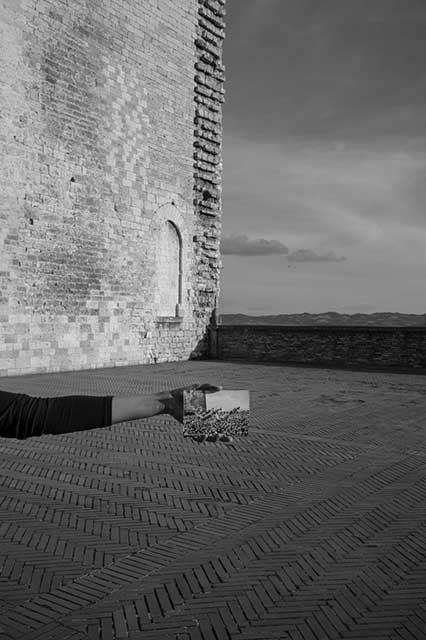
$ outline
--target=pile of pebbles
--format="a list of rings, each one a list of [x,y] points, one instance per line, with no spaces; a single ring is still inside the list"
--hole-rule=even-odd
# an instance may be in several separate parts
[[[192,412],[185,415],[183,427],[183,436],[190,437],[198,442],[213,441],[232,442],[234,436],[247,436],[249,423],[249,411],[242,411],[238,407],[228,411],[217,409],[206,410],[196,409]]]

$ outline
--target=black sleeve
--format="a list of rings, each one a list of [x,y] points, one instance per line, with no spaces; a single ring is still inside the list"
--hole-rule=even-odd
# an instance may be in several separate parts
[[[43,399],[31,397],[25,394],[18,394],[4,391],[0,391],[0,436],[13,438],[24,439],[31,436],[41,435],[43,431],[43,420],[45,409]]]
[[[17,394],[6,392],[0,392],[0,437],[8,437],[20,439],[48,434],[57,435],[73,432],[106,427],[111,425],[112,396],[65,396],[49,398],[34,397],[24,394]]]
[[[7,437],[21,439],[47,434],[58,435],[78,431],[101,428],[111,425],[112,396],[65,396],[49,398],[34,397],[24,394],[17,394],[6,392],[0,392],[0,437]]]

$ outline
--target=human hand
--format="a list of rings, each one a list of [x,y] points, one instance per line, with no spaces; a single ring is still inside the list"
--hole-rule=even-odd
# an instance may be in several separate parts
[[[155,394],[158,399],[166,399],[172,396],[176,397],[183,394],[184,391],[192,391],[196,390],[201,391],[207,393],[214,393],[222,390],[222,387],[220,386],[213,385],[209,383],[198,384],[194,383],[189,385],[169,390],[162,391]]]
[[[180,422],[183,423],[184,417],[184,391],[200,391],[204,393],[214,393],[221,390],[222,387],[209,384],[208,382],[200,385],[194,384],[165,391],[159,392],[154,396],[164,404],[164,412],[171,415]]]
[[[196,391],[197,390],[203,391],[206,393],[214,393],[222,390],[222,386],[220,386],[212,385],[208,383],[205,383],[194,387]]]

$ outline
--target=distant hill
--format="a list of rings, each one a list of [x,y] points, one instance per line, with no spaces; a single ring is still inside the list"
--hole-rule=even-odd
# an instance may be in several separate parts
[[[221,314],[220,318],[223,325],[285,325],[289,326],[302,325],[336,325],[353,326],[357,325],[368,326],[421,326],[426,327],[426,314],[409,314],[389,312],[381,312],[369,314],[355,313],[357,314],[343,314],[336,312],[328,312],[319,314],[312,314],[306,313],[253,316],[242,314]]]

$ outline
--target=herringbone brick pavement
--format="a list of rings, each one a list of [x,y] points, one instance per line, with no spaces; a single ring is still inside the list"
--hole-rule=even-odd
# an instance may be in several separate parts
[[[249,436],[229,445],[222,443],[197,444],[182,437],[180,425],[167,416],[132,422],[102,430],[22,441],[0,439],[1,470],[0,527],[0,640],[274,640],[387,640],[426,639],[426,389],[424,376],[311,369],[216,362],[187,362],[1,379],[1,388],[39,395],[87,394],[135,394],[202,381],[251,390],[252,416]]]

